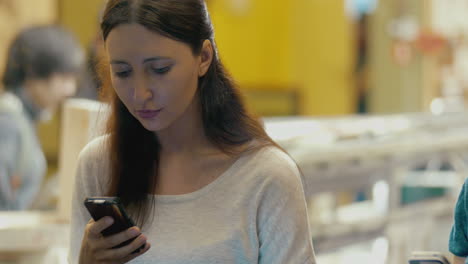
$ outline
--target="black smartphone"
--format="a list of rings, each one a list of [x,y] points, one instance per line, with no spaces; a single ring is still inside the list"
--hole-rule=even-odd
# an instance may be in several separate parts
[[[112,217],[114,221],[112,225],[101,232],[103,236],[108,236],[119,233],[126,230],[131,227],[135,226],[133,220],[129,217],[120,201],[119,197],[89,197],[85,199],[84,204],[94,221],[97,221],[103,217],[108,216]],[[135,237],[124,242],[112,248],[117,248],[122,247],[131,243],[131,242],[137,238]],[[136,253],[143,249],[145,245],[143,246],[131,253]]]

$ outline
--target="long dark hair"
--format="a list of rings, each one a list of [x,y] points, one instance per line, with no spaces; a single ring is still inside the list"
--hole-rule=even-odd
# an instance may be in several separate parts
[[[121,24],[137,23],[152,31],[172,39],[186,43],[190,46],[194,55],[200,55],[204,40],[210,40],[214,50],[213,60],[206,74],[199,79],[197,94],[201,107],[201,115],[205,134],[209,141],[225,153],[233,156],[240,154],[239,147],[254,140],[256,148],[268,145],[276,145],[265,132],[260,122],[247,112],[239,92],[224,68],[217,53],[213,35],[213,29],[204,0],[109,0],[104,13],[101,25],[104,42],[112,29]],[[103,82],[110,94],[112,109],[111,117],[108,124],[109,143],[111,166],[110,188],[107,195],[119,196],[125,205],[131,209],[131,213],[140,227],[144,224],[149,214],[154,207],[154,199],[147,195],[154,192],[157,181],[160,146],[154,133],[145,129],[129,112],[110,86],[109,77],[104,76]],[[102,72],[108,73],[108,63]]]

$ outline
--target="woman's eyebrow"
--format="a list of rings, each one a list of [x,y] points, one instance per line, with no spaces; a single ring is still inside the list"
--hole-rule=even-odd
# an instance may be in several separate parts
[[[144,59],[143,62],[144,63],[155,61],[163,60],[167,60],[172,59],[168,57],[156,56],[157,57],[152,57]]]
[[[111,59],[110,64],[124,64],[128,65],[128,63],[124,61],[118,60],[112,60]]]
[[[164,60],[169,60],[172,58],[167,57],[157,56],[155,57],[151,57],[144,59],[142,63],[144,64],[150,62]],[[111,59],[110,64],[128,64],[127,62],[120,60],[112,60]]]

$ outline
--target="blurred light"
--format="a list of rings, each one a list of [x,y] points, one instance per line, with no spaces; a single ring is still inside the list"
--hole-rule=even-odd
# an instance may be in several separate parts
[[[372,250],[371,263],[376,264],[382,264],[386,263],[386,261],[388,254],[389,243],[387,238],[381,237],[375,240],[372,246]]]
[[[373,187],[373,199],[374,207],[377,212],[381,214],[383,214],[387,213],[389,205],[388,204],[389,190],[389,186],[387,182],[383,181],[378,181]]]
[[[416,17],[412,15],[406,15],[393,20],[389,22],[388,27],[388,31],[391,36],[400,40],[406,41],[410,42],[416,40],[420,33],[420,27],[418,21]]]
[[[247,14],[251,8],[252,2],[251,0],[230,0],[227,2],[229,2],[232,12],[238,15],[247,15]]]
[[[430,109],[433,114],[438,115],[442,114],[443,113],[445,109],[445,105],[442,99],[440,98],[435,98],[437,99],[433,99],[430,105]]]

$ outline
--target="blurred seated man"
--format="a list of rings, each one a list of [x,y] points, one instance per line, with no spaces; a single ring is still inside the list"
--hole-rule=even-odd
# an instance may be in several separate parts
[[[83,59],[83,53],[78,43],[71,33],[58,26],[37,26],[24,30],[18,34],[9,47],[7,60],[0,89],[0,210],[21,210],[28,209],[39,191],[46,169],[46,163],[43,152],[37,138],[35,125],[38,121],[50,118],[52,112],[65,98],[73,95],[76,91],[76,77],[81,67]]]

